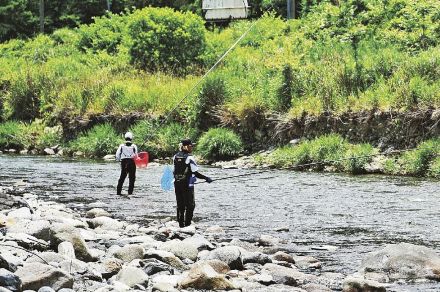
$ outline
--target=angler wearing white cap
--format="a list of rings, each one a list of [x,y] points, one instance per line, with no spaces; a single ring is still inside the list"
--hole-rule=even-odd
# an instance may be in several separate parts
[[[116,160],[121,162],[121,172],[117,187],[117,195],[122,195],[122,187],[126,178],[128,173],[129,178],[129,182],[128,195],[132,195],[134,187],[135,180],[136,174],[136,166],[134,160],[138,153],[137,146],[132,142],[133,138],[133,134],[130,132],[125,133],[125,143],[120,145],[116,153]]]

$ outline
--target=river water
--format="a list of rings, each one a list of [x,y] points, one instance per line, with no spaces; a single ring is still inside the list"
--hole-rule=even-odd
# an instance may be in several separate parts
[[[364,254],[382,247],[386,244],[404,242],[421,245],[440,250],[440,182],[435,180],[368,175],[364,176],[354,176],[339,174],[299,172],[274,170],[263,173],[210,183],[203,183],[196,186],[196,206],[194,222],[201,227],[220,225],[226,230],[226,238],[253,239],[264,233],[286,240],[287,247],[301,254],[311,255],[323,262],[323,271],[341,272],[349,275],[357,270]],[[44,198],[65,203],[72,208],[84,211],[93,206],[102,206],[115,214],[119,218],[143,224],[153,219],[175,216],[175,198],[173,192],[165,192],[159,189],[163,166],[150,166],[144,169],[138,169],[135,193],[130,199],[115,196],[115,187],[119,174],[119,164],[112,162],[103,162],[45,157],[0,155],[0,183],[6,185],[23,180]],[[256,172],[252,170],[228,170],[202,167],[201,172],[213,178],[218,178]],[[440,291],[440,284],[398,286],[395,291]],[[281,227],[288,227],[289,231],[279,232],[274,230]]]

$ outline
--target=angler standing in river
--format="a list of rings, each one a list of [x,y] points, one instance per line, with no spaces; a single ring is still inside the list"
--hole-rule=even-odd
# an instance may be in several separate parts
[[[174,183],[177,205],[177,219],[180,227],[189,226],[191,223],[195,206],[194,189],[194,184],[197,178],[204,179],[209,183],[213,182],[211,178],[201,174],[198,171],[198,167],[193,155],[192,157],[193,144],[190,139],[184,139],[179,146],[179,152],[173,157],[174,169]]]
[[[133,193],[136,174],[136,166],[134,160],[138,152],[137,147],[132,141],[133,139],[133,135],[130,131],[125,134],[125,143],[120,145],[116,153],[116,160],[121,162],[121,171],[117,187],[117,195],[122,195],[122,187],[126,178],[128,173],[129,179],[128,195],[132,195]]]

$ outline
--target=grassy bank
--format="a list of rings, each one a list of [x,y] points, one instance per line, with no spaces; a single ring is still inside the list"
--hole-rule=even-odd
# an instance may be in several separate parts
[[[257,163],[279,168],[303,170],[343,172],[355,174],[378,173],[397,175],[424,176],[440,178],[439,172],[440,150],[440,139],[433,139],[422,142],[415,149],[409,150],[396,150],[385,153],[380,153],[380,150],[369,144],[354,144],[350,143],[341,137],[333,134],[319,137],[315,139],[303,141],[296,145],[291,145],[279,148],[267,155],[256,155],[254,158]]]

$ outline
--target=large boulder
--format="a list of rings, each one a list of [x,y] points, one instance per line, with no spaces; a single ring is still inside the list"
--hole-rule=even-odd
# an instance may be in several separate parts
[[[111,217],[111,214],[104,210],[105,209],[99,208],[94,208],[86,212],[86,218],[95,218],[103,216],[106,217]]]
[[[124,225],[123,223],[115,219],[105,216],[100,216],[95,218],[87,220],[88,225],[92,228],[100,228],[106,230],[118,230],[123,229]]]
[[[302,285],[313,282],[316,282],[316,276],[303,273],[295,269],[277,265],[269,263],[264,265],[261,274],[267,274],[272,276],[274,282],[278,284],[282,284],[292,286],[297,286]]]
[[[243,265],[242,252],[240,248],[235,246],[224,246],[226,247],[221,247],[213,250],[211,251],[206,259],[217,259],[224,262],[229,265],[230,268],[233,269],[241,270],[243,269]]]
[[[37,290],[43,286],[48,286],[52,288],[57,291],[62,288],[73,288],[73,277],[61,270],[47,265],[34,262],[36,263],[31,263],[25,264],[14,273],[22,280],[22,286],[24,290]]]
[[[177,257],[172,253],[167,251],[158,250],[152,249],[148,249],[144,256],[145,260],[146,259],[152,258],[157,259],[168,264],[173,267],[179,270],[184,270],[188,269],[186,265]]]
[[[160,249],[171,252],[172,253],[181,259],[185,259],[186,258],[191,260],[194,261],[197,259],[198,251],[197,247],[184,241],[178,240],[177,239],[166,242],[160,246]]]
[[[113,254],[114,257],[128,263],[136,259],[142,259],[144,255],[144,250],[142,246],[135,244],[128,244],[130,245],[126,245],[118,250]]]
[[[167,264],[156,259],[152,258],[148,259],[146,259],[139,262],[140,265],[144,272],[148,275],[152,275],[161,272],[166,272],[170,274],[174,273],[173,272],[173,268]]]
[[[148,275],[142,270],[142,269],[134,267],[128,266],[127,267],[123,267],[115,277],[115,280],[125,284],[126,285],[130,287],[134,287],[136,285],[141,285],[145,287],[147,287],[149,279]]]
[[[182,242],[190,245],[197,249],[198,251],[205,250],[210,250],[214,249],[214,247],[206,238],[201,235],[197,234],[194,235],[194,236],[187,238],[185,238]]]
[[[16,224],[12,224],[9,228],[9,232],[18,233],[22,232],[35,237],[36,238],[47,241],[51,240],[50,239],[50,222],[46,220],[21,220],[16,222]]]
[[[78,230],[74,227],[70,225],[64,224],[54,224],[51,228],[52,231],[51,235],[52,235],[50,243],[53,250],[57,250],[59,244],[65,241],[69,242],[72,244],[75,251],[75,255],[78,259],[86,262],[95,261],[98,259],[92,255],[85,241]]]
[[[16,242],[19,246],[29,250],[33,250],[44,251],[48,249],[49,245],[46,241],[38,239],[32,236],[25,233],[8,233],[5,237],[6,242],[7,241],[12,241]]]
[[[352,276],[345,278],[343,285],[343,291],[346,292],[386,292],[386,287],[385,285],[378,282],[372,280],[368,280],[360,277],[350,277]]]
[[[189,272],[187,277],[183,279],[180,283],[180,287],[184,289],[189,288],[209,290],[228,290],[235,289],[234,285],[230,281],[226,279],[224,275],[217,273],[209,264],[205,263],[197,263],[192,266]]]
[[[440,257],[435,251],[427,247],[415,245],[407,243],[396,244],[388,245],[381,250],[369,253],[362,261],[360,272],[364,274],[368,278],[368,273],[382,274],[386,275],[389,279],[391,281],[402,279],[406,280],[413,279],[431,279],[440,281]]]

